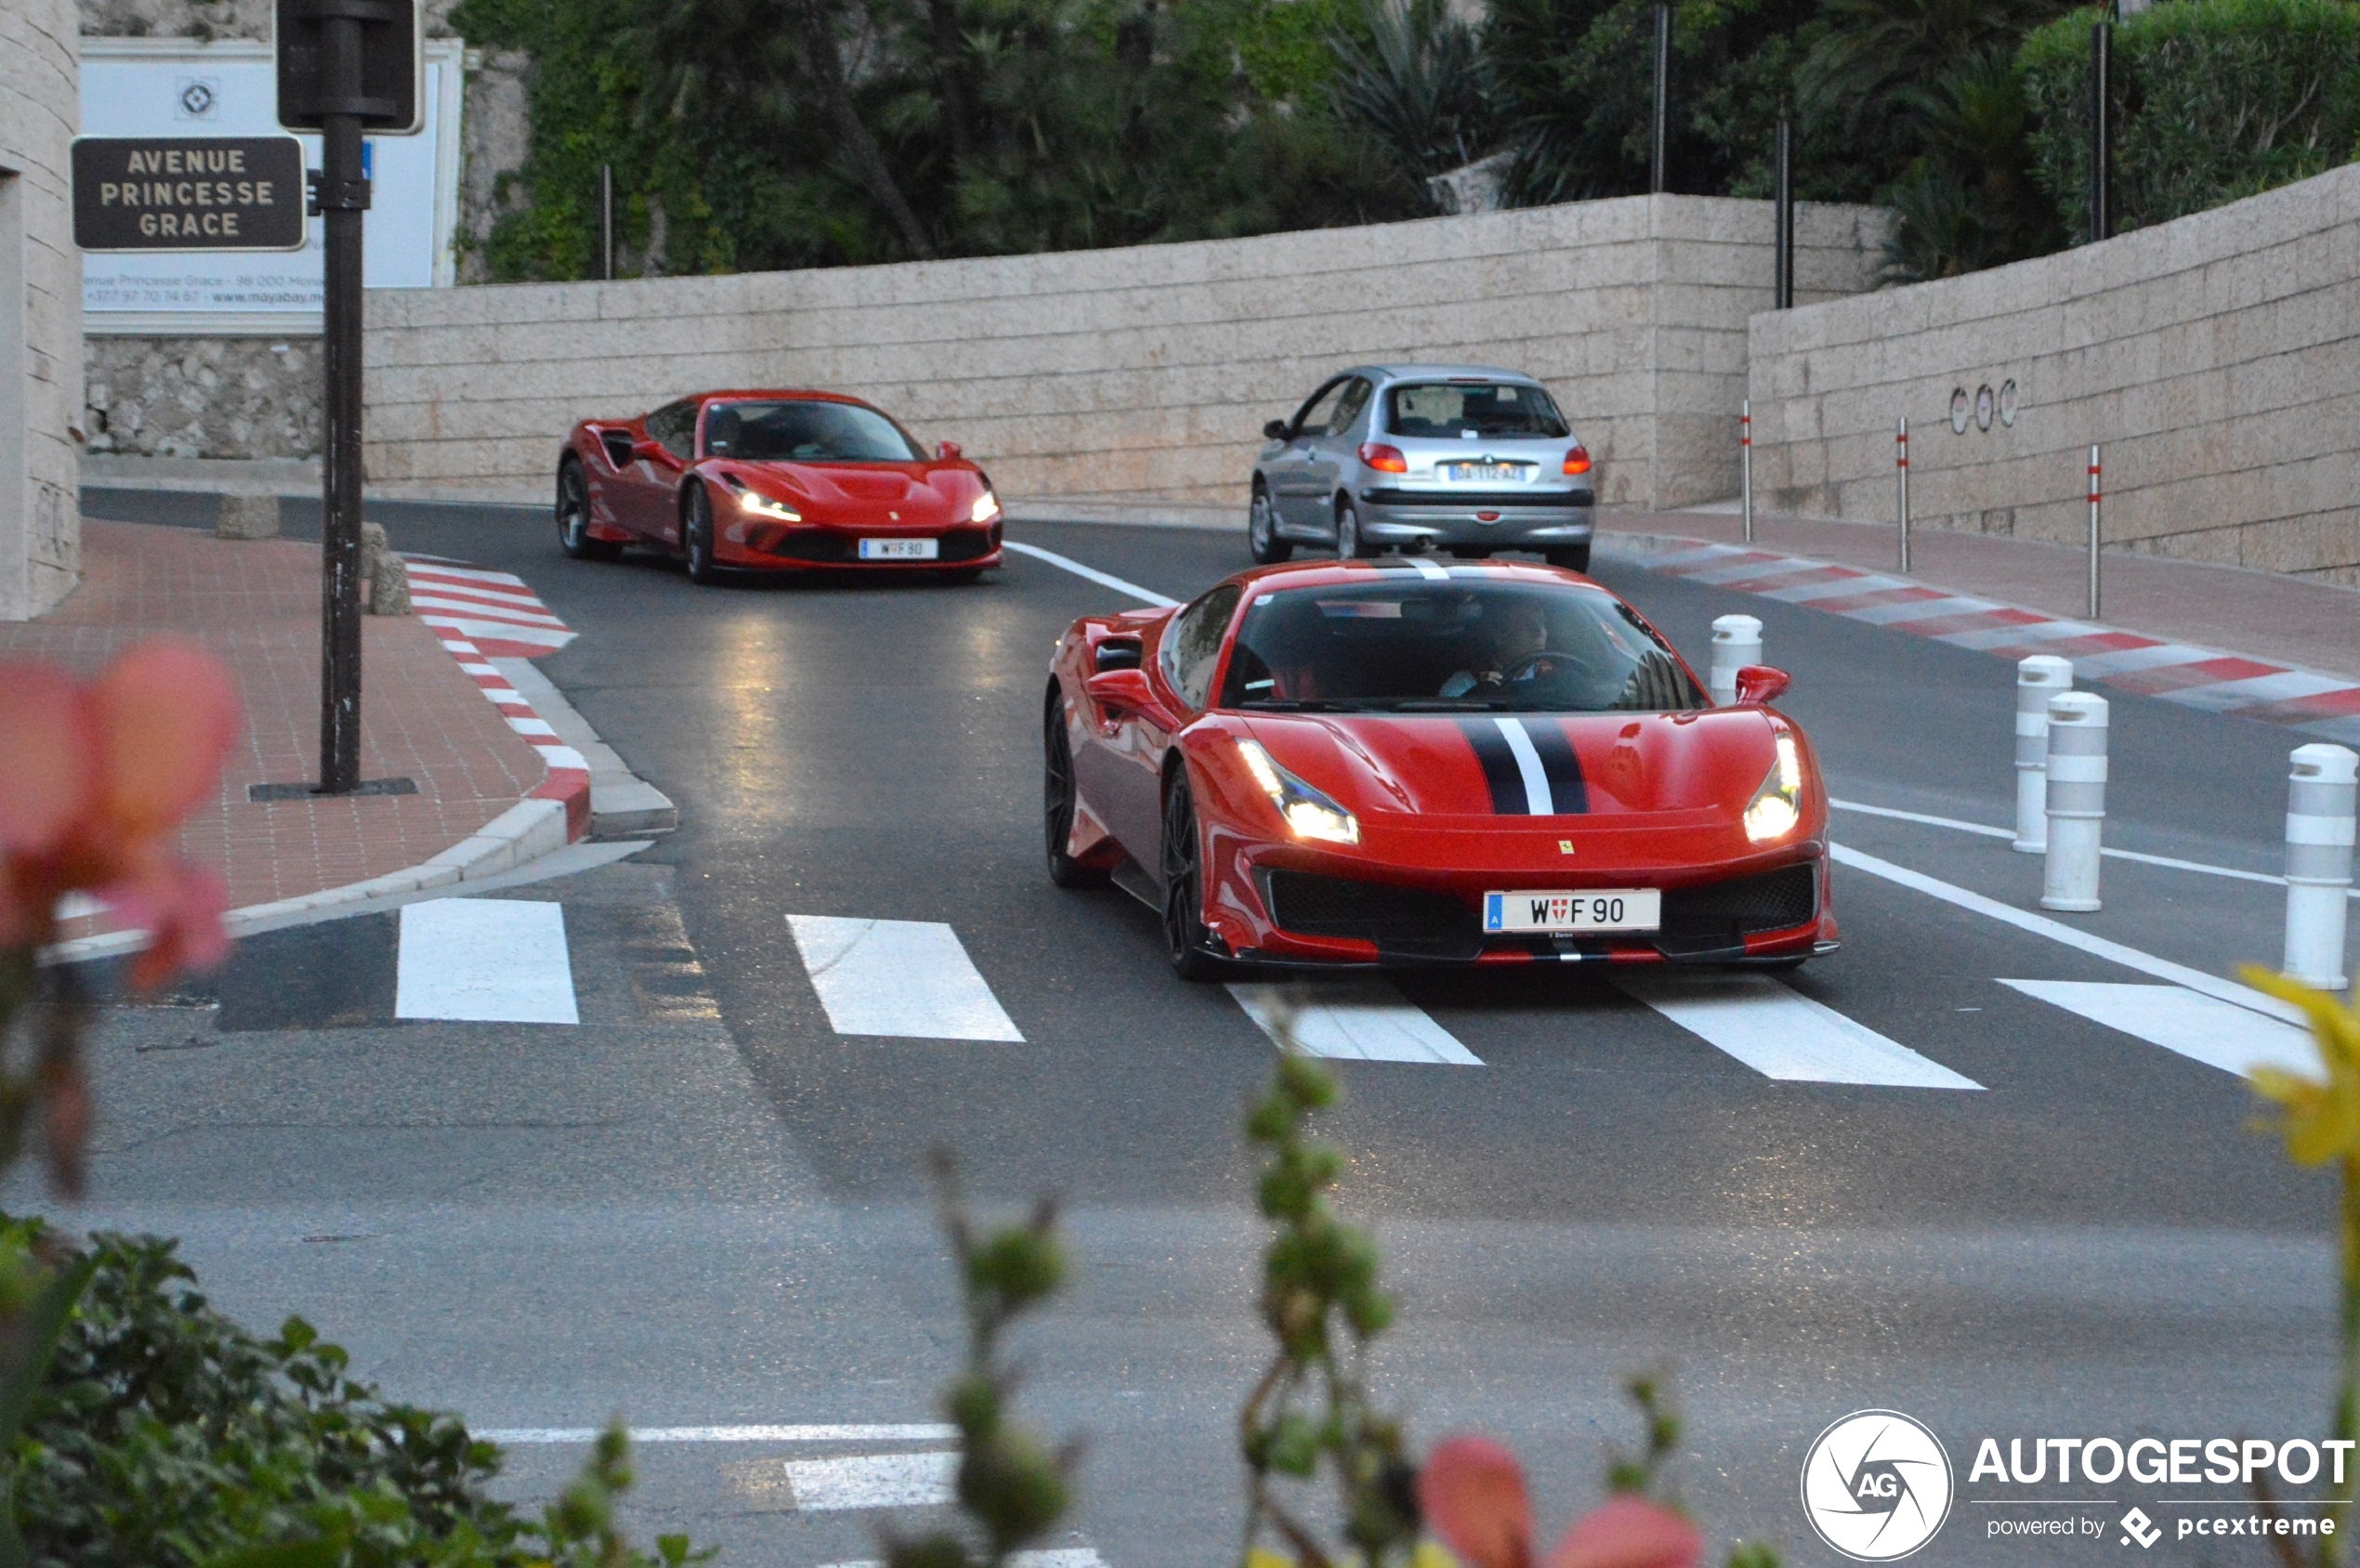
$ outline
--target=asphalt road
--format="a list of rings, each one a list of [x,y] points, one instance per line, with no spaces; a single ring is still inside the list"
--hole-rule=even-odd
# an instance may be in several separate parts
[[[1080,1263],[1075,1287],[1029,1339],[1028,1411],[1090,1442],[1077,1536],[1119,1568],[1204,1562],[1229,1549],[1239,1516],[1234,1414],[1265,1352],[1252,1313],[1257,1239],[1239,1110],[1270,1070],[1271,1044],[1226,992],[1170,977],[1150,913],[1117,891],[1060,892],[1040,869],[1038,712],[1050,643],[1069,620],[1123,595],[1030,557],[977,584],[764,581],[698,590],[670,563],[565,561],[544,519],[489,509],[404,507],[384,513],[398,545],[519,572],[582,636],[542,666],[608,741],[681,806],[681,830],[619,866],[499,895],[562,904],[582,1022],[569,1026],[396,1021],[391,916],[256,939],[210,991],[107,1015],[99,1086],[106,1131],[85,1221],[179,1233],[217,1298],[259,1323],[299,1309],[404,1398],[458,1407],[483,1427],[926,1422],[959,1338],[926,1204],[924,1151],[949,1142],[987,1207],[1061,1195]],[[1484,1065],[1344,1064],[1344,1208],[1377,1229],[1403,1310],[1376,1373],[1423,1438],[1471,1427],[1502,1435],[1527,1457],[1548,1525],[1595,1496],[1605,1444],[1636,1438],[1616,1392],[1626,1373],[1669,1362],[1692,1421],[1682,1490],[1716,1538],[1753,1535],[1828,1563],[1794,1497],[1812,1436],[1851,1409],[1906,1410],[1944,1437],[1965,1500],[1924,1561],[2082,1560],[2117,1540],[1992,1540],[2026,1496],[2072,1496],[2109,1521],[2135,1501],[2168,1524],[2190,1487],[1969,1488],[1964,1469],[1982,1435],[2322,1436],[2332,1369],[2331,1191],[2287,1167],[2235,1077],[1998,982],[2154,983],[2106,958],[1854,866],[1836,873],[1845,947],[1793,977],[1792,991],[1983,1086],[1978,1091],[1775,1080],[1617,988],[1583,975],[1403,978],[1401,993]],[[1602,553],[1599,569],[1700,665],[1714,615],[1755,613],[1841,800],[1991,825],[2013,813],[2011,665],[1845,620],[1665,579]],[[2275,868],[2290,732],[2114,694],[2110,844],[2252,872]],[[864,1444],[675,1443],[647,1449],[641,1521],[724,1543],[727,1561],[801,1567],[871,1555],[872,1514],[795,1508],[780,1460],[924,1446],[880,1438]],[[1021,1042],[837,1034],[787,917],[946,922]],[[2278,951],[2278,888],[2109,860],[2104,913],[2059,922],[2212,975]],[[1846,811],[1835,830],[1847,848],[2021,910],[2037,905],[2039,860],[1957,830]],[[1246,564],[1239,535],[1033,523],[1010,534],[1177,599]],[[540,1443],[518,1449],[518,1485],[540,1491],[579,1451]],[[2156,1555],[2259,1561],[2262,1546],[2166,1539]]]

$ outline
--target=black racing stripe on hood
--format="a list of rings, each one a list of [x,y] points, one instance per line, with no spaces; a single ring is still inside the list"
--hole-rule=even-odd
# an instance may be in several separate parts
[[[1530,815],[1522,772],[1510,747],[1491,716],[1459,718],[1458,725],[1468,740],[1484,773],[1495,814],[1501,815]]]
[[[1520,724],[1541,761],[1557,814],[1586,814],[1589,810],[1585,781],[1578,758],[1561,724],[1545,716],[1514,721]]]

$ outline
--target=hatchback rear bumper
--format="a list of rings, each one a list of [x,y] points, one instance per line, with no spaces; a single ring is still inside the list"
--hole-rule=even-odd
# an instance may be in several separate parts
[[[1540,548],[1589,542],[1594,531],[1594,505],[1559,506],[1487,498],[1474,502],[1464,500],[1381,499],[1386,492],[1376,490],[1364,493],[1360,520],[1362,536],[1370,541],[1396,544],[1427,542],[1436,544]]]

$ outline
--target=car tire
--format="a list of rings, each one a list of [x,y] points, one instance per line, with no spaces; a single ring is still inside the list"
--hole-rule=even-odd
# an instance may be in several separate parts
[[[1336,526],[1337,552],[1339,559],[1370,558],[1378,553],[1378,549],[1362,536],[1357,508],[1349,498],[1339,498],[1336,506]]]
[[[562,550],[569,557],[609,562],[621,556],[623,547],[618,543],[596,539],[589,534],[590,508],[586,477],[578,459],[569,456],[561,463],[557,477],[555,519]]]
[[[1163,923],[1169,960],[1174,974],[1184,982],[1204,982],[1218,978],[1227,967],[1209,950],[1211,937],[1202,919],[1203,893],[1200,842],[1185,767],[1173,778],[1165,799],[1161,859],[1163,896]]]
[[[1265,565],[1283,563],[1291,557],[1292,544],[1278,533],[1275,506],[1265,488],[1258,484],[1254,488],[1249,514],[1249,543],[1252,559],[1257,564]]]
[[[1066,725],[1062,688],[1054,679],[1048,687],[1043,724],[1044,755],[1043,815],[1047,869],[1050,881],[1058,887],[1069,889],[1103,885],[1108,879],[1106,871],[1086,866],[1064,851],[1070,839],[1077,800],[1070,744]]]
[[[1578,545],[1551,548],[1545,551],[1545,557],[1550,565],[1587,574],[1590,567],[1592,550],[1590,543],[1586,542]]]
[[[721,572],[715,559],[712,507],[702,481],[692,482],[684,508],[682,540],[688,577],[691,582],[701,586],[709,586],[720,581]]]

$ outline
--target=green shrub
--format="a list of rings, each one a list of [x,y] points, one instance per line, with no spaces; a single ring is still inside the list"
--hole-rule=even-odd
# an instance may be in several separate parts
[[[2113,211],[2115,231],[2152,225],[2315,175],[2353,158],[2360,108],[2360,9],[2345,0],[2164,0],[2117,26],[2114,46],[2116,141]],[[2033,136],[2036,176],[2055,201],[2069,234],[2087,235],[2091,30],[2101,12],[2077,11],[2027,36],[2017,63],[2038,124]]]
[[[209,1305],[170,1240],[103,1235],[91,1238],[95,1272],[30,1405],[25,1426],[8,1457],[15,1518],[33,1562],[46,1568],[185,1568],[229,1563],[311,1568],[526,1568],[534,1564],[647,1564],[614,1534],[610,1500],[628,1482],[619,1432],[600,1445],[583,1477],[538,1522],[487,1494],[501,1460],[494,1444],[472,1438],[456,1418],[384,1400],[374,1387],[347,1377],[346,1353],[292,1317],[275,1339],[260,1339]],[[35,1223],[0,1221],[0,1235],[12,1243],[56,1245]],[[667,1539],[659,1548],[662,1562],[688,1561],[686,1541]]]

